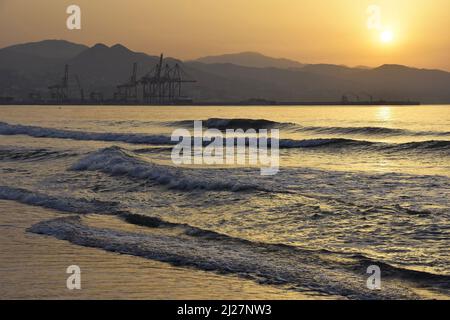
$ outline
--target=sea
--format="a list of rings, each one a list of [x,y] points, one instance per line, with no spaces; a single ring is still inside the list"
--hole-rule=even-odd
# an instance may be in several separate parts
[[[207,277],[217,277],[253,285],[256,298],[292,297],[300,296],[321,299],[450,299],[450,105],[381,106],[5,106],[0,107],[0,291],[2,297],[59,298],[51,294],[55,281],[38,281],[43,290],[29,289],[43,275],[46,263],[77,264],[77,259],[88,264],[100,274],[112,266],[126,271],[126,275],[93,297],[109,297],[108,291],[136,293],[130,297],[147,298],[165,298],[160,295],[138,294],[149,280],[133,282],[133,275],[145,273],[150,279],[155,272],[151,267],[142,271],[142,262],[157,263],[159,267],[203,274],[186,280],[196,282],[183,290],[167,276],[167,292],[184,292],[176,298],[199,297],[188,293],[198,287],[208,288],[212,281]],[[205,128],[232,129],[279,130],[279,172],[267,177],[254,165],[210,165],[204,164],[176,165],[172,159],[173,142],[170,135],[177,129],[193,130],[194,120],[201,120]],[[63,261],[68,245],[75,252],[70,261]],[[104,266],[95,258],[106,253],[109,260]],[[374,288],[369,285],[376,275],[381,286]],[[379,268],[379,275],[371,274],[371,265]],[[64,270],[59,285],[65,286]]]

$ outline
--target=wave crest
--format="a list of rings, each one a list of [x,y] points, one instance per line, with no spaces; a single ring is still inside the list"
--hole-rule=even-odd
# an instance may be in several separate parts
[[[292,123],[279,122],[270,120],[262,119],[225,118],[210,118],[206,120],[202,120],[202,125],[207,128],[223,130],[230,129],[241,129],[245,130],[250,129],[266,129],[277,128],[279,129],[284,128],[288,128],[296,125]],[[169,125],[172,126],[179,126],[191,128],[194,124],[194,120],[186,120],[182,121],[178,121],[166,123]]]
[[[16,201],[24,204],[38,206],[50,209],[58,210],[64,212],[80,214],[98,213],[107,214],[113,214],[118,212],[116,206],[119,204],[115,202],[107,202],[95,200],[82,199],[58,197],[51,196],[37,192],[30,191],[25,189],[4,186],[0,186],[0,199],[7,200]]]
[[[403,129],[382,127],[299,127],[296,131],[308,131],[316,133],[325,134],[333,134],[354,135],[377,136],[450,136],[450,132],[424,131],[415,131]]]
[[[47,138],[68,139],[84,141],[101,141],[122,142],[134,144],[153,144],[157,145],[172,144],[170,137],[162,135],[152,135],[123,133],[109,133],[91,132],[67,130],[52,128],[47,128],[35,126],[16,125],[0,122],[0,134],[5,135],[26,135],[38,138]]]
[[[92,153],[76,163],[69,169],[79,171],[99,171],[113,175],[122,175],[135,179],[152,181],[165,186],[171,189],[186,191],[198,190],[221,191],[234,191],[261,190],[261,188],[253,184],[242,183],[235,179],[227,178],[222,175],[214,176],[214,170],[208,170],[184,169],[152,163],[139,158],[138,156],[119,147],[110,147]]]
[[[413,293],[407,291],[403,288],[395,287],[385,281],[384,286],[390,289],[378,292],[368,290],[363,284],[365,274],[359,275],[355,272],[342,270],[338,273],[331,267],[326,265],[316,254],[298,251],[295,255],[290,248],[283,250],[282,246],[278,247],[260,244],[236,242],[231,239],[207,239],[195,237],[174,235],[162,233],[135,233],[119,230],[98,228],[85,225],[79,217],[70,217],[41,222],[31,227],[28,231],[39,234],[49,235],[79,245],[99,248],[119,253],[128,254],[169,263],[177,266],[194,267],[201,270],[212,271],[240,276],[264,284],[288,286],[292,290],[312,290],[326,294],[346,296],[353,299],[389,298],[409,298],[414,297]]]
[[[202,121],[203,126],[207,128],[215,128],[223,131],[227,129],[241,129],[245,130],[250,129],[269,129],[274,128],[290,130],[301,132],[312,132],[320,134],[347,135],[381,136],[450,136],[450,132],[434,131],[416,131],[396,128],[378,127],[365,126],[361,127],[335,127],[313,126],[303,126],[299,124],[288,122],[280,122],[271,120],[263,119],[233,118],[210,118]],[[193,127],[194,123],[194,120],[184,120],[182,121],[178,121],[166,123],[171,126]]]

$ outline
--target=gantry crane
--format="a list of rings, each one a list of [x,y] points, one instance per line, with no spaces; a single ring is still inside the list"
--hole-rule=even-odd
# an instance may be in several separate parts
[[[117,90],[114,95],[114,99],[116,102],[133,103],[137,103],[138,101],[138,91],[137,70],[137,63],[134,63],[133,66],[132,74],[129,81],[123,84],[117,86]]]
[[[69,99],[69,67],[66,63],[65,68],[65,70],[64,75],[60,83],[58,83],[54,85],[48,87],[50,91],[51,98],[57,102],[58,103],[63,103],[68,101]]]
[[[146,104],[172,104],[176,103],[182,99],[182,83],[197,82],[194,80],[189,80],[185,73],[177,63],[172,69],[167,62],[163,67],[164,57],[162,53],[158,64],[139,81],[143,86],[143,99]]]
[[[75,75],[75,77],[77,84],[80,95],[80,98],[81,102],[84,102],[85,98],[84,95],[84,91],[83,89],[78,75]]]

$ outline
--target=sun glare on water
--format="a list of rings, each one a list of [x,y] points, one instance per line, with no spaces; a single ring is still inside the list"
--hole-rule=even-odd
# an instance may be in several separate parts
[[[382,106],[384,107],[379,107],[376,112],[376,117],[378,121],[387,122],[391,121],[392,119],[392,110],[391,108],[387,106]]]

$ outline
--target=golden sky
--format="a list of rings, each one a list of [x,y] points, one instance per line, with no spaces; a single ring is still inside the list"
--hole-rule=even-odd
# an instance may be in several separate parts
[[[337,64],[377,66],[386,63],[395,63],[426,68],[437,68],[450,70],[450,0],[126,0],[0,0],[0,48],[11,44],[48,39],[62,39],[90,45],[100,42],[110,45],[121,43],[133,50],[154,54],[163,53],[181,59],[193,59],[201,56],[246,51],[257,51],[271,56],[288,58],[307,63],[333,63]],[[380,32],[367,27],[367,9],[373,3],[381,8],[381,23],[390,29],[394,37],[391,43],[383,43],[380,39]],[[72,4],[80,5],[82,12],[82,30],[69,31],[66,27],[66,7]]]

